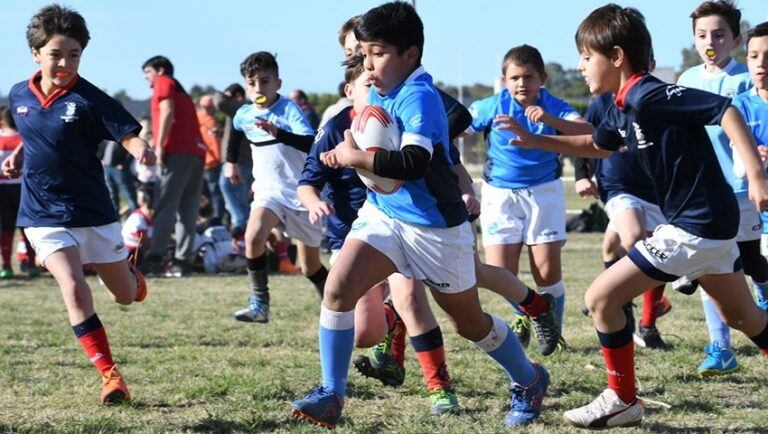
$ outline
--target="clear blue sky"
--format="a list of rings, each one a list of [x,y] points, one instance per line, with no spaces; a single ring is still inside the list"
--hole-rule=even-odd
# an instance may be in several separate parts
[[[139,69],[144,60],[156,54],[166,55],[174,62],[177,77],[185,86],[210,84],[222,88],[240,79],[238,65],[248,53],[263,50],[277,53],[283,80],[283,92],[299,87],[311,92],[334,92],[342,77],[340,62],[343,58],[336,41],[338,27],[350,16],[361,13],[382,2],[363,0],[272,0],[185,0],[70,0],[62,3],[77,9],[87,19],[92,38],[81,63],[81,75],[111,93],[123,88],[134,98],[147,98],[150,93]],[[426,43],[423,61],[428,71],[438,80],[451,84],[492,83],[499,72],[501,57],[512,46],[527,43],[540,49],[546,61],[559,62],[566,68],[574,67],[578,59],[572,36],[580,21],[593,9],[607,2],[592,0],[567,1],[563,0],[417,0],[417,8],[424,22]],[[645,15],[652,35],[658,65],[678,68],[681,60],[680,50],[693,42],[689,14],[701,0],[636,0],[617,3],[638,7]],[[0,9],[0,36],[4,57],[0,71],[0,94],[6,95],[12,84],[28,77],[35,69],[25,38],[26,25],[36,10],[50,2],[37,0],[3,0]],[[767,0],[739,0],[743,17],[753,25],[768,20]]]

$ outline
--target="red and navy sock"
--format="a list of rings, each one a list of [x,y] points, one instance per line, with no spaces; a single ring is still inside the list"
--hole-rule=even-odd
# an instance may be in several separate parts
[[[762,332],[757,335],[750,338],[760,349],[763,354],[768,355],[768,322]]]
[[[600,341],[601,349],[605,361],[608,374],[608,387],[614,390],[624,403],[631,404],[635,401],[636,397],[634,363],[634,349],[631,324],[628,320],[626,324],[620,331],[608,333],[597,332]]]
[[[11,269],[11,259],[13,248],[13,242],[14,230],[5,230],[0,233],[0,248],[2,259],[2,268],[7,269]]]
[[[97,315],[94,314],[83,322],[72,327],[74,332],[86,354],[102,375],[106,374],[115,364],[112,357],[106,333]]]
[[[316,290],[322,299],[324,292],[324,287],[326,280],[328,276],[328,271],[322,264],[319,269],[313,274],[307,277],[312,283]]]
[[[411,343],[415,350],[422,369],[423,375],[429,391],[441,388],[451,388],[451,384],[450,379],[445,361],[445,353],[441,329],[437,327],[419,336],[411,337]]]
[[[663,297],[665,287],[662,285],[648,290],[643,293],[642,319],[640,325],[642,327],[649,327],[655,325],[658,314],[658,303]]]
[[[518,304],[520,309],[529,317],[534,318],[545,312],[549,309],[549,302],[539,293],[529,288],[525,299]]]

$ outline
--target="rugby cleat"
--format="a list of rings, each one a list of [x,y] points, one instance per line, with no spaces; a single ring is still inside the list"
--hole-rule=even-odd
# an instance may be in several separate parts
[[[130,393],[122,376],[115,365],[105,374],[103,374],[103,385],[99,400],[101,404],[106,405],[118,404],[130,400]]]
[[[645,327],[641,325],[637,331],[633,335],[634,342],[641,347],[651,349],[660,349],[664,350],[668,348],[667,344],[663,341],[659,332],[655,325]]]
[[[517,336],[523,348],[527,348],[530,342],[531,334],[531,320],[527,315],[523,315],[517,314],[515,319],[511,327],[513,331]]]
[[[639,426],[642,421],[644,413],[644,408],[641,400],[637,399],[633,402],[629,404],[623,402],[618,396],[614,390],[607,388],[593,401],[588,405],[564,412],[564,420],[570,425],[576,427],[597,430],[620,427],[630,427]]]
[[[329,429],[334,429],[341,417],[344,404],[344,399],[332,390],[326,389],[322,386],[319,386],[314,389],[304,398],[295,401],[291,404],[293,416],[299,419],[302,419],[319,426]]]
[[[557,319],[555,298],[550,294],[545,293],[541,296],[548,302],[549,308],[544,312],[535,317],[531,317],[531,325],[535,333],[539,349],[542,355],[549,355],[556,350],[559,341],[561,337],[559,324]]]
[[[430,415],[437,416],[445,414],[457,414],[461,411],[456,394],[451,388],[438,388],[429,392],[428,395],[431,401]]]
[[[510,405],[510,409],[504,420],[504,426],[509,427],[529,424],[541,414],[543,400],[550,382],[549,375],[545,368],[538,364],[534,363],[533,366],[536,372],[536,377],[533,383],[528,386],[524,386],[517,384],[513,384],[509,391],[511,395]]]
[[[708,355],[698,368],[697,371],[702,377],[708,377],[727,374],[735,371],[739,369],[739,365],[732,350],[722,342],[714,342],[706,346],[702,350]]]
[[[240,310],[234,313],[235,320],[246,322],[268,323],[270,310],[268,301],[261,301],[253,297],[249,298],[249,307]]]
[[[144,301],[148,293],[148,289],[145,277],[138,269],[135,264],[135,263],[129,260],[128,263],[130,272],[133,273],[136,279],[136,294],[134,300],[136,302],[140,302]]]

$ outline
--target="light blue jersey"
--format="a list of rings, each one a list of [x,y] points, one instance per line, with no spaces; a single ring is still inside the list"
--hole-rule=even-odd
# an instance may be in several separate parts
[[[678,80],[677,84],[686,87],[700,89],[730,98],[734,98],[747,90],[752,86],[747,67],[732,59],[726,67],[719,73],[711,73],[705,70],[703,64],[691,68],[682,73]],[[748,188],[747,181],[736,176],[733,169],[733,153],[729,139],[720,126],[707,126],[706,130],[715,149],[716,156],[728,183],[737,195],[747,195]]]
[[[484,173],[485,181],[496,187],[513,189],[530,187],[557,179],[560,173],[558,154],[536,149],[523,149],[509,144],[509,140],[516,137],[512,132],[498,130],[493,123],[494,118],[501,113],[512,117],[534,134],[554,135],[558,134],[557,130],[542,123],[533,123],[525,115],[525,109],[512,97],[507,89],[503,89],[500,93],[474,102],[470,108],[473,120],[470,130],[485,133],[488,146],[488,154]],[[549,93],[546,89],[542,88],[535,103],[553,116],[568,120],[574,120],[581,117],[569,104]]]
[[[768,101],[762,99],[758,94],[756,88],[752,88],[736,97],[733,101],[733,105],[738,108],[749,127],[755,139],[756,144],[768,146]]]
[[[431,158],[427,172],[423,178],[415,180],[405,180],[403,186],[393,194],[385,195],[369,191],[368,200],[390,217],[416,225],[441,228],[457,226],[468,220],[466,208],[462,202],[457,180],[450,167],[455,163],[450,159],[448,125],[445,109],[440,95],[434,86],[430,75],[426,73],[423,67],[419,67],[399,86],[386,95],[380,95],[373,86],[370,91],[368,100],[370,104],[383,107],[397,123],[402,135],[401,146],[416,145],[425,149],[430,153]]]

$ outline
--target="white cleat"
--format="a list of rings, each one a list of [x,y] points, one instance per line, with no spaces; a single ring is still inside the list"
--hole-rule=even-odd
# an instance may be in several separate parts
[[[564,418],[567,423],[575,427],[597,430],[619,427],[630,427],[639,426],[642,420],[644,412],[644,408],[641,400],[637,399],[631,404],[624,403],[618,396],[614,390],[607,388],[593,401],[588,405],[564,412]]]

